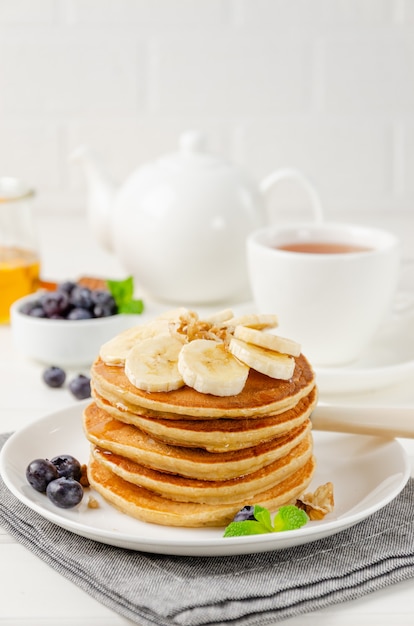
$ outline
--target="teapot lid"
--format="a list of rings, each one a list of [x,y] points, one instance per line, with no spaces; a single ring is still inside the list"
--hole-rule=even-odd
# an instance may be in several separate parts
[[[206,137],[203,132],[196,130],[188,130],[180,135],[179,140],[179,148],[178,152],[164,156],[158,161],[161,165],[176,169],[184,167],[199,168],[211,168],[225,165],[229,165],[224,159],[208,152],[207,147]]]

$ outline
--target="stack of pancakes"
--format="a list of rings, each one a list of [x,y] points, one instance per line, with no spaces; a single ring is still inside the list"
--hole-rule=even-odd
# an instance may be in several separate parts
[[[288,380],[277,380],[251,369],[242,392],[234,396],[220,397],[201,393],[187,386],[168,392],[144,392],[130,383],[122,367],[105,364],[99,356],[91,368],[93,402],[84,411],[84,432],[92,445],[88,473],[91,486],[116,507],[127,514],[147,522],[173,526],[201,527],[227,525],[237,512],[247,504],[259,504],[274,511],[281,506],[295,501],[309,485],[315,469],[310,417],[317,400],[314,372],[303,354],[297,357],[293,377]]]

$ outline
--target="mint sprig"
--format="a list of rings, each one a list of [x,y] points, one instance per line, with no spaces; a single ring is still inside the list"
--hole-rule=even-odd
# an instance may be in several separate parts
[[[306,524],[309,520],[309,518],[305,511],[294,505],[289,505],[280,508],[273,521],[274,529],[273,527],[274,532],[279,532],[289,530],[294,530],[299,528]]]
[[[305,511],[293,505],[288,505],[280,507],[272,522],[271,516],[268,509],[254,504],[253,514],[255,518],[254,520],[233,521],[225,528],[224,537],[231,537],[261,534],[272,532],[279,532],[298,529],[306,524],[310,520]]]
[[[123,314],[141,314],[144,309],[143,301],[139,299],[134,299],[134,284],[133,277],[131,276],[121,281],[111,280],[107,279],[107,285],[110,292],[114,299],[117,306],[118,313]]]

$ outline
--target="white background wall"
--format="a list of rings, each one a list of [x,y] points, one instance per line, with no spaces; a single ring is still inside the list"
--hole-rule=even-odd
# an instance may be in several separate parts
[[[210,147],[247,169],[258,180],[276,167],[298,167],[316,183],[328,215],[357,215],[368,222],[374,211],[390,217],[414,212],[414,0],[0,0],[0,174],[21,176],[37,188],[37,212],[58,214],[85,210],[85,184],[78,167],[68,163],[68,155],[80,142],[89,144],[115,179],[120,181],[139,164],[175,148],[179,133],[195,126],[208,132]],[[302,192],[286,182],[273,200],[281,210],[295,210],[307,204]]]

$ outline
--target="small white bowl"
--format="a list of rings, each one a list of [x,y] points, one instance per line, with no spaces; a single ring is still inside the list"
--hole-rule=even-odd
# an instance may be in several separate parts
[[[142,323],[140,315],[127,315],[119,314],[107,317],[82,320],[60,320],[32,317],[21,312],[20,309],[25,302],[36,299],[39,295],[30,295],[13,302],[10,311],[11,329],[15,348],[22,354],[45,365],[54,365],[64,367],[71,367],[90,366],[98,355],[101,345],[119,333],[128,328]]]

